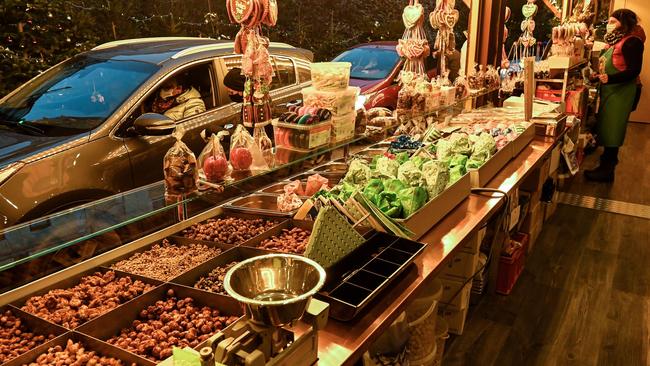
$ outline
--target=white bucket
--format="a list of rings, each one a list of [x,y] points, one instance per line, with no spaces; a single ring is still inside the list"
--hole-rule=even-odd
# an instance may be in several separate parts
[[[435,334],[436,344],[436,356],[433,365],[438,366],[442,364],[442,360],[444,352],[446,340],[449,338],[448,328],[449,329],[447,322],[443,317],[438,317],[436,324]]]
[[[436,350],[435,343],[433,343],[434,347],[431,353],[430,353],[424,357],[417,359],[410,359],[409,357],[409,365],[412,366],[430,366],[434,365],[437,353]]]
[[[421,290],[418,297],[409,304],[406,311],[407,318],[410,323],[422,317],[422,315],[428,311],[433,302],[436,306],[442,296],[443,285],[441,281],[437,279],[434,279],[427,284],[425,288]]]

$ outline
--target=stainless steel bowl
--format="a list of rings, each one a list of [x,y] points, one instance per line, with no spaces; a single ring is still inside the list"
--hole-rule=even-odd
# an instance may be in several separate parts
[[[326,275],[325,270],[317,263],[310,259],[295,255],[283,254],[272,254],[256,257],[243,261],[231,268],[227,273],[224,280],[224,287],[227,293],[245,306],[246,313],[250,320],[263,325],[277,327],[288,325],[302,317],[312,297],[324,284]]]

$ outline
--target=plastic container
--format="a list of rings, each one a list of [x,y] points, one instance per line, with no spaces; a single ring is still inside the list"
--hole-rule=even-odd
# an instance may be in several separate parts
[[[456,88],[452,86],[442,86],[440,92],[441,90],[440,101],[440,105],[446,106],[451,105],[455,103],[456,92]]]
[[[312,84],[317,90],[326,91],[331,91],[344,90],[349,86],[350,72],[352,64],[348,62],[323,62],[319,63],[311,63],[311,76]]]
[[[302,151],[303,150],[311,150],[329,144],[331,131],[331,121],[325,121],[317,124],[309,125],[303,125],[292,123],[286,123],[275,120],[272,122],[274,129],[274,135],[276,146],[280,148],[290,149]]]
[[[409,328],[405,312],[402,313],[391,325],[370,347],[369,352],[371,355],[384,354],[396,354],[400,352],[406,344],[409,338]]]
[[[433,365],[441,365],[445,347],[446,340],[449,338],[449,327],[447,322],[443,317],[438,317],[436,324],[435,332],[436,348],[436,356],[434,360]]]
[[[500,256],[497,280],[496,292],[500,294],[507,295],[511,292],[524,268],[525,262],[525,253],[526,255],[529,240],[529,236],[527,234],[517,233],[510,239],[519,242],[523,245],[514,251],[511,256]]]
[[[421,295],[409,305],[406,311],[407,317],[409,321],[409,331],[410,335],[407,347],[410,359],[425,359],[433,352],[435,352],[436,343],[431,341],[435,336],[438,303],[442,294],[442,285],[441,281],[436,279],[430,282]]]
[[[302,90],[303,100],[305,106],[311,107],[324,108],[330,110],[333,115],[344,115],[350,113],[355,112],[356,99],[360,92],[359,87],[348,87],[344,89],[336,91],[327,91],[319,90],[314,87],[309,87]]]
[[[355,133],[355,127],[356,113],[352,112],[341,116],[334,116],[332,119],[332,131],[331,135],[332,139],[332,142],[337,142],[346,140],[354,137]]]
[[[436,343],[432,342],[433,346],[433,350],[427,355],[425,357],[417,358],[411,358],[409,354],[409,365],[412,366],[433,366],[437,355]]]

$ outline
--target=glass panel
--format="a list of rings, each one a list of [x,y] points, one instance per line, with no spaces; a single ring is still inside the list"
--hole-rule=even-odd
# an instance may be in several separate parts
[[[290,86],[296,84],[296,77],[294,65],[291,59],[273,56],[273,66],[275,74],[273,78],[271,86],[271,90],[279,89],[280,88]]]
[[[284,159],[271,169],[233,175],[234,180],[225,184],[225,192],[217,193],[212,190],[203,191],[178,202],[165,202],[163,181],[159,182],[7,229],[0,233],[0,292],[79,262],[174,224],[183,218],[189,218],[235,197],[255,191],[270,183],[304,171],[314,166],[343,156],[349,149],[358,148],[352,145],[367,144],[367,136],[361,135],[347,141],[331,144],[309,152],[301,152],[276,150]],[[476,100],[494,91],[488,91],[457,101],[454,105],[443,106],[427,114],[441,120],[450,115],[454,115],[476,107]]]

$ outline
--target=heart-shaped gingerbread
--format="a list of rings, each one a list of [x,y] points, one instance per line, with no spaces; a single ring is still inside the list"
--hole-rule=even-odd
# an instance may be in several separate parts
[[[459,11],[454,9],[455,10],[450,11],[445,14],[445,23],[448,28],[453,28],[457,22],[459,18]]]
[[[406,6],[403,12],[403,21],[406,28],[408,29],[412,28],[417,25],[423,16],[424,10],[421,4],[418,4]]]
[[[528,3],[522,6],[522,14],[523,14],[525,18],[529,18],[535,15],[538,9],[537,5],[533,3]]]
[[[242,23],[248,19],[254,9],[254,4],[255,4],[254,0],[230,0],[231,13],[234,20],[238,23]]]
[[[277,24],[278,18],[278,7],[277,0],[269,0],[269,9],[267,17],[267,21],[266,24],[270,26],[274,26]]]
[[[439,25],[436,14],[435,12],[431,12],[429,15],[429,21],[433,29],[438,29]]]

